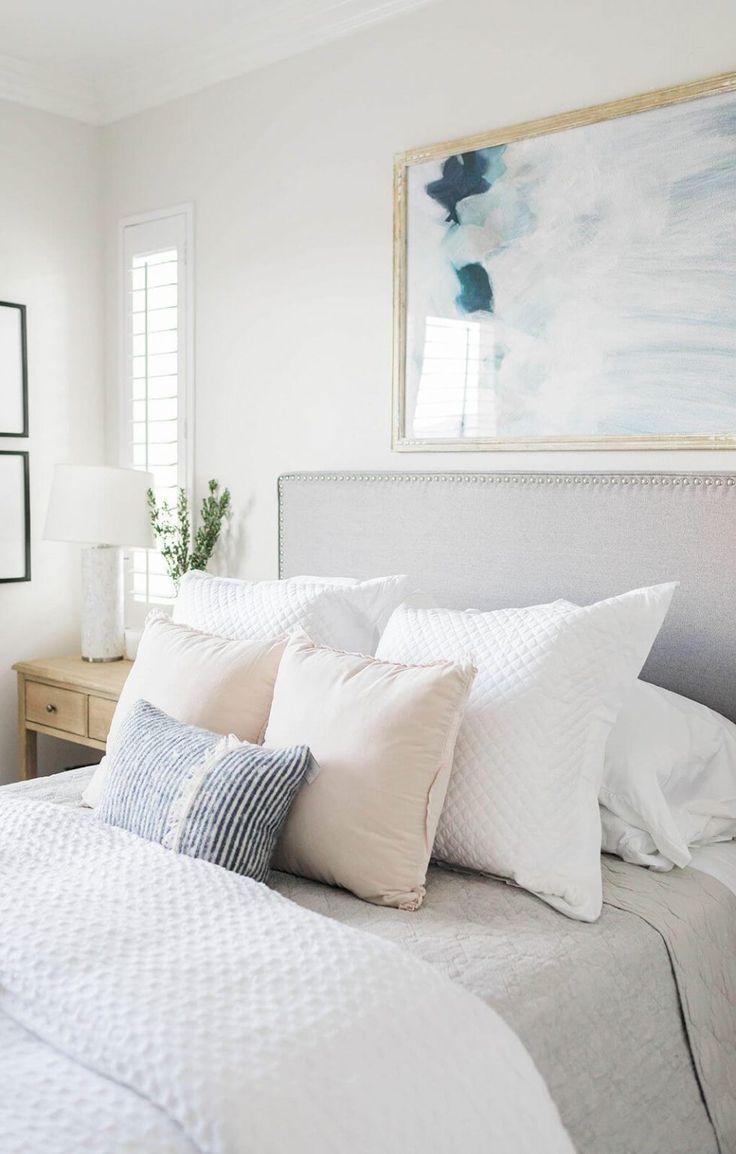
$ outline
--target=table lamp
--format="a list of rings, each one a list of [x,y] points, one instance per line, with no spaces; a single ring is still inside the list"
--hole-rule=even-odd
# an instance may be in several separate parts
[[[86,546],[82,551],[82,658],[91,662],[119,661],[124,656],[124,612],[122,546],[146,548],[154,544],[147,506],[147,489],[155,484],[152,474],[138,470],[99,466],[56,465],[44,532],[44,539],[80,543]]]

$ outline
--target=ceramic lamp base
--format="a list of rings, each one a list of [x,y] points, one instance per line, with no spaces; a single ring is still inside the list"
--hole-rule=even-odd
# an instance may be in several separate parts
[[[82,551],[82,659],[91,662],[108,662],[120,660],[124,657],[123,575],[122,553],[119,548],[111,546],[87,546]]]

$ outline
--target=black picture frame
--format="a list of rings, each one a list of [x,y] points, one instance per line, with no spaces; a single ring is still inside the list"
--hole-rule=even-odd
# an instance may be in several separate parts
[[[5,577],[0,571],[0,583],[13,583],[31,580],[31,524],[30,501],[30,475],[29,452],[17,450],[0,450],[0,457],[18,457],[22,459],[23,484],[23,495],[24,507],[23,514],[24,536],[24,574],[20,576]],[[0,501],[2,501],[2,494],[0,494]]]
[[[20,324],[21,354],[22,421],[22,429],[11,431],[0,428],[0,437],[28,438],[29,434],[28,368],[27,325],[26,306],[22,304],[0,300],[0,309],[6,308],[19,310]]]

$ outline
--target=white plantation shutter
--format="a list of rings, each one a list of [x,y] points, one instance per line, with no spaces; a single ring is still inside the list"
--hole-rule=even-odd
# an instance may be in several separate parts
[[[123,335],[123,399],[121,453],[123,464],[150,471],[154,475],[156,495],[175,505],[179,487],[190,489],[191,307],[191,271],[189,261],[191,213],[187,207],[122,224],[122,245],[124,282]],[[154,550],[131,550],[126,566],[126,619],[129,624],[140,624],[150,606],[170,604],[175,593],[160,554]]]

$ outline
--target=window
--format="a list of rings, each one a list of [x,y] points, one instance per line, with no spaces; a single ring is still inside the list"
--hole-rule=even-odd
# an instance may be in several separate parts
[[[124,465],[152,472],[156,495],[174,505],[179,487],[191,488],[191,360],[191,208],[183,207],[122,222],[123,302],[121,460]],[[126,564],[126,623],[140,624],[151,606],[170,604],[175,593],[161,556],[156,550],[132,550]]]
[[[412,427],[414,436],[432,438],[473,438],[496,435],[496,402],[493,388],[484,383],[494,358],[494,335],[493,324],[428,316],[426,320],[422,366]]]

